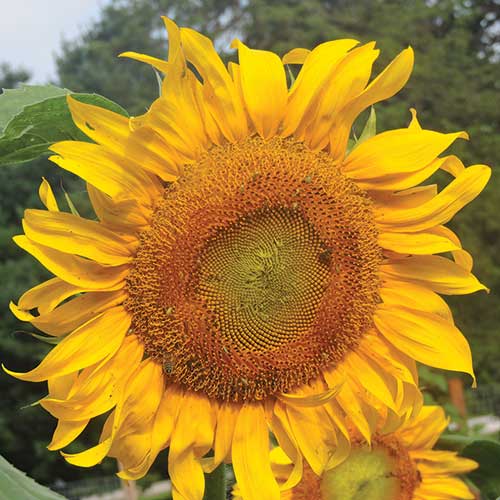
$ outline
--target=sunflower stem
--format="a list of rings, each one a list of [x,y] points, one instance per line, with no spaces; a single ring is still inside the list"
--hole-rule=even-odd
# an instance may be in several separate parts
[[[226,488],[225,465],[226,464],[222,463],[212,472],[208,474],[205,474],[205,489],[204,500],[226,500]]]

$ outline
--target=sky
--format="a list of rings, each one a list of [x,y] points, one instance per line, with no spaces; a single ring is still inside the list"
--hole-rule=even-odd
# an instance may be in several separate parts
[[[72,40],[76,38],[97,18],[101,8],[109,0],[0,0],[0,62],[10,62],[14,67],[21,66],[29,70],[33,75],[29,83],[45,83],[56,78],[55,59],[55,53],[60,52],[60,47],[63,39]]]

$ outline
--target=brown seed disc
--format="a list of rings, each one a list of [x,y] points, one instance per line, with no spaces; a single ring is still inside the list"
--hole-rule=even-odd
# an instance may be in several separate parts
[[[345,353],[356,346],[364,332],[372,326],[372,316],[379,299],[378,268],[381,256],[370,200],[355,184],[344,176],[325,153],[313,153],[292,140],[252,138],[243,143],[212,148],[175,183],[166,188],[163,199],[156,208],[150,229],[141,234],[141,243],[128,280],[129,298],[125,305],[133,316],[133,328],[144,344],[146,353],[163,363],[170,380],[190,389],[224,401],[241,401],[261,399],[273,394],[287,392],[317,376],[323,368],[342,359]]]

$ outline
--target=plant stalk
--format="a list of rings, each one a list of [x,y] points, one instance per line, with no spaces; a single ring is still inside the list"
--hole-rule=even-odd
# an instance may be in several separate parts
[[[212,472],[208,474],[205,474],[205,493],[203,499],[206,500],[226,500],[226,488],[225,465],[226,464],[222,463]]]

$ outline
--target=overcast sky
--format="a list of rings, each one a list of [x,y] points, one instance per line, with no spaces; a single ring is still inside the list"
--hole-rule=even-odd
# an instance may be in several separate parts
[[[23,66],[32,72],[33,76],[31,83],[43,83],[55,78],[56,74],[54,59],[54,53],[59,52],[62,38],[70,40],[77,38],[79,34],[97,18],[101,7],[106,4],[109,0],[0,0],[0,62],[8,62],[15,66]]]

